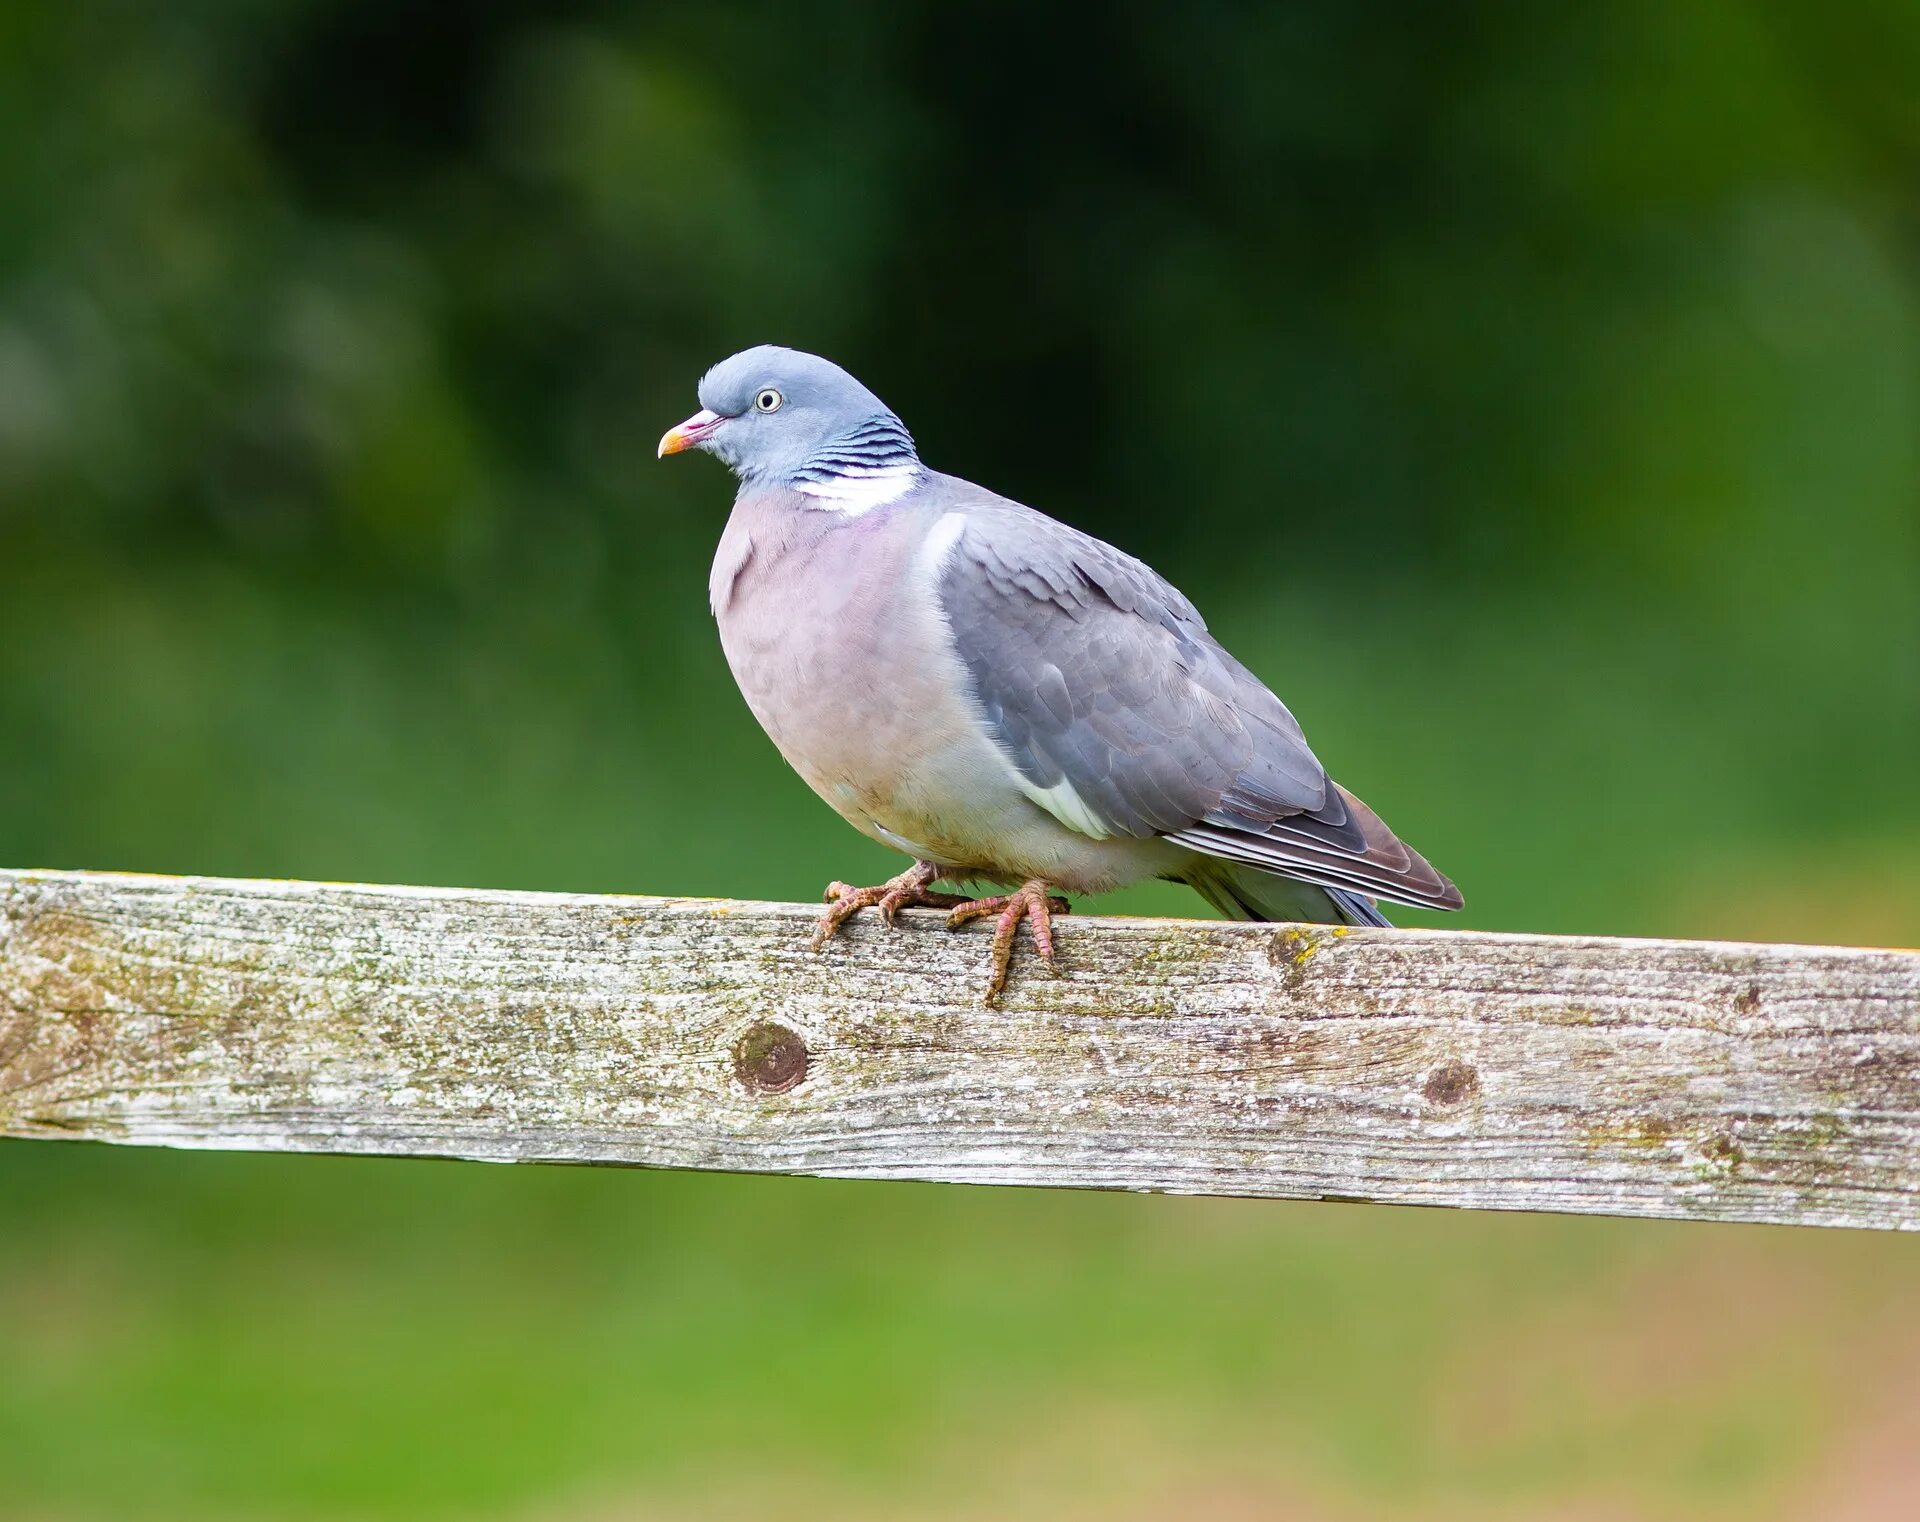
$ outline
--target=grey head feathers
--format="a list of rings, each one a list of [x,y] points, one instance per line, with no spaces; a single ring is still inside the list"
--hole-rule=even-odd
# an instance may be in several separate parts
[[[713,421],[700,429],[691,447],[703,448],[727,464],[745,484],[788,486],[827,505],[872,504],[908,490],[923,473],[912,438],[902,421],[874,393],[840,367],[821,357],[775,345],[762,345],[735,354],[712,367],[699,383],[698,398]]]

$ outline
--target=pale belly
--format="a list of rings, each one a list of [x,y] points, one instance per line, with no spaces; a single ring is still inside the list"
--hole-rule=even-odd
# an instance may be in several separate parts
[[[1024,795],[1008,763],[982,731],[967,703],[963,670],[927,600],[902,593],[915,574],[908,546],[862,545],[862,578],[820,573],[819,551],[783,564],[776,598],[763,565],[749,564],[716,614],[727,660],[753,713],[794,770],[842,817],[873,840],[947,869],[949,875],[1010,882],[1039,877],[1075,891],[1096,892],[1178,870],[1191,854],[1157,839],[1092,839],[1067,827]]]

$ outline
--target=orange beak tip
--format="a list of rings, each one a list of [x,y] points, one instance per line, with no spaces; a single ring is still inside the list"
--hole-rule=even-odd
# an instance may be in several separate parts
[[[657,451],[657,459],[698,447],[723,419],[713,412],[704,409],[667,431],[660,440]]]

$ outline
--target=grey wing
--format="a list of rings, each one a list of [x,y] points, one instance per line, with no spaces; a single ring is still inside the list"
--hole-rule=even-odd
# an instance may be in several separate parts
[[[1087,535],[1000,498],[970,507],[935,589],[989,733],[1034,800],[1070,827],[1096,837],[1161,835],[1198,851],[1330,887],[1445,908],[1459,902],[1452,886],[1325,773],[1286,706],[1213,639],[1192,603],[1143,563]]]

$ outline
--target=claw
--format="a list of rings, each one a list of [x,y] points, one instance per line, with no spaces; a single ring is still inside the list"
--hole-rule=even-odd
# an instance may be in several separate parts
[[[843,923],[862,908],[878,907],[886,924],[892,927],[900,910],[905,907],[920,906],[950,908],[967,901],[961,896],[932,890],[930,885],[938,876],[938,867],[923,861],[880,886],[857,887],[837,880],[829,884],[823,897],[831,906],[819,919],[810,947],[817,953],[831,940]]]
[[[948,925],[955,928],[990,915],[998,915],[990,947],[990,974],[984,1000],[993,1005],[1004,989],[1019,925],[1026,920],[1037,952],[1057,976],[1057,965],[1050,917],[1071,912],[1067,899],[1050,893],[1046,881],[1032,878],[1013,893],[979,898],[936,891],[930,886],[940,874],[937,865],[921,862],[879,886],[857,887],[837,880],[829,884],[822,898],[830,905],[818,922],[810,945],[815,952],[822,950],[845,921],[863,908],[878,907],[885,923],[892,927],[901,908],[923,906],[948,909]]]
[[[1028,922],[1036,950],[1054,973],[1058,975],[1051,923],[1052,914],[1071,912],[1066,899],[1049,893],[1046,882],[1033,878],[1012,894],[993,896],[961,903],[952,909],[947,920],[952,928],[992,914],[998,915],[990,948],[990,975],[984,999],[989,1004],[995,1003],[1006,985],[1017,930],[1023,918]]]

